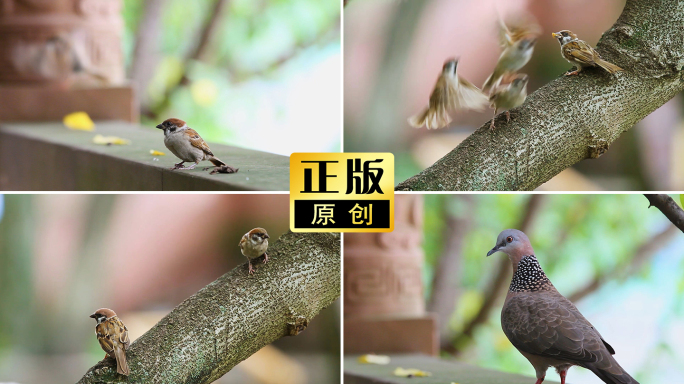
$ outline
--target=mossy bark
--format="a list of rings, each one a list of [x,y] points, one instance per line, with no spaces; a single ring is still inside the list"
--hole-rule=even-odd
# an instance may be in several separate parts
[[[150,330],[130,345],[127,356],[131,374],[127,377],[116,373],[115,361],[110,358],[93,366],[77,384],[103,383],[184,383],[188,384],[211,383],[264,346],[284,336],[300,334],[318,312],[335,301],[340,295],[341,274],[340,270],[341,260],[340,235],[327,233],[286,233],[268,249],[269,262],[263,265],[259,259],[255,261],[256,274],[249,276],[246,263],[232,270],[184,301]]]
[[[684,89],[684,35],[680,30],[684,22],[684,2],[677,0],[650,1],[628,0],[619,19],[603,36],[597,45],[597,49],[605,59],[625,69],[614,76],[599,68],[586,69],[577,76],[563,76],[542,87],[529,96],[522,106],[511,111],[511,120],[508,124],[502,114],[497,118],[495,131],[490,131],[487,122],[448,154],[428,168],[398,185],[396,189],[400,191],[433,190],[493,190],[498,191],[533,190],[565,169],[584,159],[597,158],[624,132]]]

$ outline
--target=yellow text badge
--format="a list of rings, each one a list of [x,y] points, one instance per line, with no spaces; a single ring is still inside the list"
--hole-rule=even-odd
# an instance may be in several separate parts
[[[290,157],[290,227],[293,232],[392,232],[394,225],[394,156],[390,153],[293,153]]]

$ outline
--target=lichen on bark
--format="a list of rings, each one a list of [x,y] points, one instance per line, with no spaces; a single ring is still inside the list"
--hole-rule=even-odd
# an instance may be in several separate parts
[[[90,368],[77,384],[110,383],[177,383],[196,384],[213,382],[242,361],[266,345],[284,336],[299,334],[320,311],[334,302],[340,296],[341,272],[340,235],[335,233],[295,233],[287,232],[269,247],[269,263],[256,265],[256,274],[249,276],[246,263],[223,275],[181,303],[150,330],[132,343],[126,353],[131,373],[128,377],[117,374],[114,359],[107,359]]]
[[[579,161],[597,157],[604,153],[619,136],[684,89],[684,34],[679,30],[684,23],[684,2],[677,0],[666,0],[654,2],[627,0],[621,16],[610,29],[606,31],[597,45],[597,49],[605,59],[625,69],[613,76],[598,68],[587,69],[577,76],[560,77],[531,94],[523,105],[511,111],[511,121],[507,124],[500,114],[493,132],[486,123],[444,157],[423,171],[396,186],[397,191],[438,190],[532,190]]]

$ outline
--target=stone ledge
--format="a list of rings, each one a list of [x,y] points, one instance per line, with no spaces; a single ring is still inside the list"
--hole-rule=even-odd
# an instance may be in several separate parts
[[[0,123],[0,190],[125,191],[151,191],[258,190],[289,191],[289,157],[212,143],[210,147],[216,156],[231,166],[240,168],[237,174],[210,174],[202,168],[211,166],[211,162],[201,162],[196,169],[170,171],[170,167],[179,160],[165,148],[161,131],[155,128],[147,128],[119,121],[96,122],[96,130],[92,132],[78,131],[67,129],[60,123]],[[111,146],[96,145],[91,141],[96,134],[117,136],[131,141],[131,145]],[[166,156],[155,157],[150,154],[151,149],[165,152]]]
[[[359,355],[346,355],[344,359],[344,384],[449,384],[453,383],[464,384],[533,384],[536,378],[514,374],[510,374],[481,368],[466,364],[423,355],[390,355],[391,359],[390,365],[359,364],[357,359]],[[433,373],[431,377],[416,377],[408,378],[396,377],[392,373],[398,366],[406,369],[414,368]],[[545,380],[544,383],[554,384],[553,380]]]

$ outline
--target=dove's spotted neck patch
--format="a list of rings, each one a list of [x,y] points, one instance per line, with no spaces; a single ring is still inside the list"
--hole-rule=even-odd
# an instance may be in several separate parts
[[[512,292],[532,292],[536,291],[547,290],[551,284],[549,279],[545,274],[538,261],[534,255],[526,255],[521,258],[516,271],[513,276],[509,290]]]

